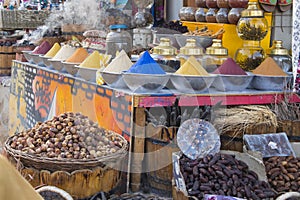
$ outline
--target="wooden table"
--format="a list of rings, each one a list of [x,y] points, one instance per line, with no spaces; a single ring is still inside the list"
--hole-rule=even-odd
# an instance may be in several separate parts
[[[175,103],[179,106],[196,106],[213,105],[221,101],[223,105],[264,104],[278,103],[286,97],[286,93],[281,92],[249,90],[242,92],[233,92],[229,93],[212,90],[205,93],[185,94],[168,90],[163,90],[159,93],[151,94],[137,94],[125,89],[120,90],[111,88],[105,85],[100,86],[95,83],[83,80],[83,79],[28,63],[13,61],[12,70],[12,78],[10,94],[10,119],[9,123],[10,135],[32,127],[37,121],[44,121],[54,116],[67,111],[78,112],[88,116],[91,120],[98,122],[100,126],[118,133],[124,136],[130,143],[130,151],[144,154],[145,128],[146,121],[145,108],[152,108],[173,106]],[[129,183],[132,191],[138,191],[140,186],[141,174],[131,174]],[[142,166],[143,156],[135,157],[130,158],[129,166],[132,171],[139,170]],[[296,94],[288,93],[290,102],[300,102],[300,98]]]

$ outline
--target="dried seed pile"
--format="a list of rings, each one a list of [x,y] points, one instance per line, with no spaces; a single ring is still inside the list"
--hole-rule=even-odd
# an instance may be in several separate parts
[[[300,158],[295,158],[291,156],[287,157],[273,157],[269,158],[264,161],[267,174],[268,180],[271,186],[278,192],[289,192],[291,191],[296,192],[300,192]]]
[[[9,144],[11,148],[21,151],[24,153],[43,157],[68,159],[91,159],[112,154],[118,151],[123,147],[124,143],[121,137],[98,126],[98,124],[88,119],[88,117],[78,113],[67,112],[43,123],[38,123],[31,129],[20,133],[14,136],[11,143]]]
[[[237,160],[234,155],[221,154],[219,153],[212,156],[210,155],[200,159],[192,160],[184,156],[180,160],[180,166],[186,185],[189,196],[194,196],[200,199],[204,198],[204,194],[212,194],[232,196],[249,199],[257,199],[272,198],[276,195],[269,185],[269,184],[264,181],[258,181],[258,175],[253,171],[249,170],[247,164],[240,160]]]

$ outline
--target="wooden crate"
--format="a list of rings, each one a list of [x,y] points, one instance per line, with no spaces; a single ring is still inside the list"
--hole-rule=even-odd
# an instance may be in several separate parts
[[[278,122],[277,132],[285,132],[287,135],[291,143],[292,142],[300,142],[300,120],[283,120]]]
[[[33,29],[38,27],[39,26],[44,25],[44,21],[49,17],[50,12],[45,10],[40,11],[32,10],[0,10],[0,29],[4,30],[17,29],[21,29],[28,28]]]
[[[171,183],[173,176],[172,153],[179,151],[179,149],[176,143],[176,136],[178,127],[164,127],[158,126],[156,127],[150,124],[146,127],[145,152],[145,164],[147,168],[147,185],[150,191],[166,197],[172,197],[172,187]]]
[[[9,76],[11,74],[11,70],[12,60],[14,60],[16,58],[15,47],[11,46],[0,46],[0,76]]]

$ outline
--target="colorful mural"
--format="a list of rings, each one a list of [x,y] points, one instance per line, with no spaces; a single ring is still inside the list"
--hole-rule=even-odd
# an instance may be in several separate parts
[[[105,86],[101,86],[72,76],[60,74],[50,70],[26,63],[22,63],[15,61],[12,67],[12,81],[10,95],[10,122],[9,127],[11,135],[34,126],[39,121],[44,121],[51,118],[56,115],[69,111],[81,113],[88,116],[92,120],[98,122],[99,126],[116,132],[122,135],[129,140],[131,124],[132,110],[132,96],[119,93]]]

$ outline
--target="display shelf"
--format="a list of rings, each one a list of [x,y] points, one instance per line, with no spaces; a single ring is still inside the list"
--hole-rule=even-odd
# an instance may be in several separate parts
[[[286,97],[292,102],[300,102],[300,98],[295,94],[291,92],[258,91],[254,90],[247,90],[243,92],[237,92],[231,93],[219,92],[212,89],[207,92],[202,93],[186,94],[171,90],[163,90],[159,93],[147,94],[132,93],[129,89],[125,90],[114,89],[104,85],[98,85],[95,83],[83,80],[83,79],[25,62],[13,61],[12,65],[11,88],[10,92],[9,113],[10,117],[9,124],[10,136],[25,129],[31,128],[37,121],[44,121],[67,111],[80,112],[99,124],[103,128],[114,131],[124,136],[130,143],[130,155],[128,167],[132,173],[128,173],[128,184],[133,192],[139,191],[141,184],[141,174],[143,167],[146,131],[146,116],[145,109],[152,107],[164,108],[167,106],[196,106],[213,105],[221,101],[223,105],[260,104],[269,104],[278,103]]]
[[[201,29],[202,27],[207,26],[209,30],[211,30],[214,32],[216,32],[222,28],[226,31],[223,33],[222,38],[222,43],[225,48],[228,48],[228,53],[233,59],[237,50],[237,49],[241,48],[243,44],[243,40],[239,38],[236,29],[236,25],[230,24],[213,23],[197,22],[182,21],[183,25],[187,26],[190,31],[193,31],[197,29]],[[268,32],[265,38],[261,41],[261,45],[264,50],[268,49],[270,47],[271,41],[271,30],[272,18],[272,14],[270,13],[265,13],[265,16],[267,20],[269,25]]]

